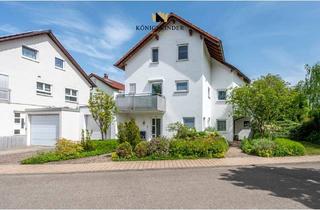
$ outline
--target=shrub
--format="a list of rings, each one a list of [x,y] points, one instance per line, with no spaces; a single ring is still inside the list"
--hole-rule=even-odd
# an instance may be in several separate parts
[[[131,157],[132,155],[132,146],[129,144],[131,143],[125,142],[120,144],[119,145],[116,150],[116,154],[117,154],[119,158],[126,158],[126,159]]]
[[[168,155],[169,153],[169,140],[164,137],[155,137],[157,138],[153,138],[148,144],[148,155],[154,156],[157,157],[163,157]]]
[[[198,138],[192,141],[188,140],[172,140],[170,143],[170,155],[176,157],[186,157],[190,156],[195,157],[224,157],[225,153],[228,149],[228,145],[226,141],[222,138],[216,138],[218,139],[210,138]]]
[[[142,141],[136,145],[135,150],[135,155],[140,158],[142,157],[146,157],[148,153],[148,142],[146,141]]]
[[[242,151],[248,154],[252,154],[254,152],[254,148],[252,143],[251,140],[247,139],[245,139],[241,141],[241,143],[240,147]]]
[[[275,151],[274,149],[273,155],[276,156],[300,156],[305,154],[305,149],[303,145],[301,143],[293,141],[288,139],[282,138],[278,138],[273,141],[276,143]]]
[[[58,155],[69,156],[79,156],[80,152],[84,151],[83,150],[83,148],[79,143],[73,142],[73,141],[62,138],[57,141],[55,151]]]
[[[129,142],[132,147],[134,148],[141,140],[140,136],[140,132],[139,128],[136,124],[134,119],[131,119],[131,120],[127,122],[121,123],[118,126],[118,135],[119,143]]]
[[[275,128],[271,134],[273,138],[288,138],[290,136],[290,132],[298,127],[300,124],[296,122],[288,120],[284,120],[282,121],[277,121],[275,124]]]
[[[174,138],[181,139],[188,139],[193,138],[197,135],[197,131],[193,128],[190,128],[179,122],[175,122],[177,123],[173,123],[169,124],[168,129],[171,132],[175,132],[174,137]]]
[[[276,146],[275,142],[270,139],[264,138],[260,139],[256,139],[252,141],[253,146],[254,150],[254,153],[259,156],[264,157],[271,157],[273,156],[273,152]]]
[[[84,131],[82,128],[81,135],[81,145],[85,151],[91,151],[95,149],[94,145],[91,139],[92,131],[90,132],[87,130]]]

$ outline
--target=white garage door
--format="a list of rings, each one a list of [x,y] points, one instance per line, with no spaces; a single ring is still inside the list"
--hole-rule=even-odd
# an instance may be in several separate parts
[[[32,115],[31,118],[31,144],[34,145],[40,145],[53,146],[56,142],[58,138],[59,134],[59,116],[57,115]]]

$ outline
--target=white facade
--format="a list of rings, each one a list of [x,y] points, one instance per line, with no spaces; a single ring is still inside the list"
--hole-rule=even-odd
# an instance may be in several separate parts
[[[79,106],[86,106],[90,95],[91,85],[88,79],[84,77],[73,63],[69,59],[66,55],[49,36],[46,32],[35,36],[21,38],[3,41],[0,42],[0,77],[6,77],[6,84],[2,84],[3,89],[9,89],[11,98],[7,101],[0,101],[0,136],[27,135],[27,145],[32,144],[31,140],[32,138],[30,129],[30,120],[33,115],[44,115],[42,116],[57,114],[59,117],[59,132],[58,137],[76,140],[80,140],[81,129],[85,128],[84,119],[84,114],[80,112]],[[37,51],[36,60],[22,54],[22,50],[23,46]],[[56,68],[55,58],[63,59],[63,68]],[[67,100],[66,96],[72,96],[73,92],[66,94],[66,88],[74,90],[75,97],[71,100]],[[39,83],[48,84],[42,88],[49,93],[39,92]],[[19,113],[16,117],[20,114],[20,120],[15,121],[15,113]]]
[[[238,76],[236,71],[214,59],[209,54],[203,38],[200,34],[194,31],[190,35],[188,26],[184,25],[184,30],[161,30],[158,34],[158,39],[154,38],[149,41],[125,62],[125,72],[126,76],[125,85],[126,94],[130,94],[130,85],[135,84],[136,88],[136,94],[144,94],[151,93],[152,82],[162,82],[162,94],[165,98],[166,102],[166,111],[161,113],[157,112],[127,112],[119,114],[118,118],[119,122],[125,121],[134,118],[139,126],[141,131],[145,131],[147,140],[151,138],[154,131],[152,131],[152,119],[157,118],[161,119],[161,135],[168,136],[173,135],[167,130],[169,123],[182,122],[184,118],[195,118],[194,126],[197,130],[201,131],[208,127],[217,127],[218,120],[227,122],[225,131],[218,131],[230,141],[233,141],[234,131],[234,122],[232,114],[232,107],[223,100],[218,100],[218,90],[227,90],[233,87],[245,84],[242,78]],[[178,60],[178,45],[188,45],[188,59],[182,61]],[[184,92],[178,92],[176,88],[177,81],[188,81],[188,91]],[[152,60],[152,49],[158,48],[158,53],[159,61],[155,63]],[[181,28],[182,23],[178,22],[169,23],[169,27],[174,24],[176,28]]]

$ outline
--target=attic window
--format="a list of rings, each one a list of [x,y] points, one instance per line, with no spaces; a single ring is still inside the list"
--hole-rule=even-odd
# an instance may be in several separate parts
[[[178,59],[179,61],[184,60],[188,60],[188,45],[186,44],[181,44],[183,45],[178,45]]]

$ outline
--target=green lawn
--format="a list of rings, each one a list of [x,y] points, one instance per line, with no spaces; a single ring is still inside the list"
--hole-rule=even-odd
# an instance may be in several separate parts
[[[109,153],[114,152],[118,145],[118,141],[116,140],[94,140],[93,143],[94,146],[94,150],[88,151],[83,151],[76,155],[69,155],[71,156],[61,155],[58,154],[54,151],[52,151],[40,153],[29,158],[25,159],[20,162],[23,164],[41,164],[49,162],[66,160],[71,159],[75,159],[87,157],[100,155]]]
[[[306,151],[306,155],[320,155],[320,145],[316,144],[313,144],[309,142],[302,142],[304,141],[300,142],[305,147]]]

